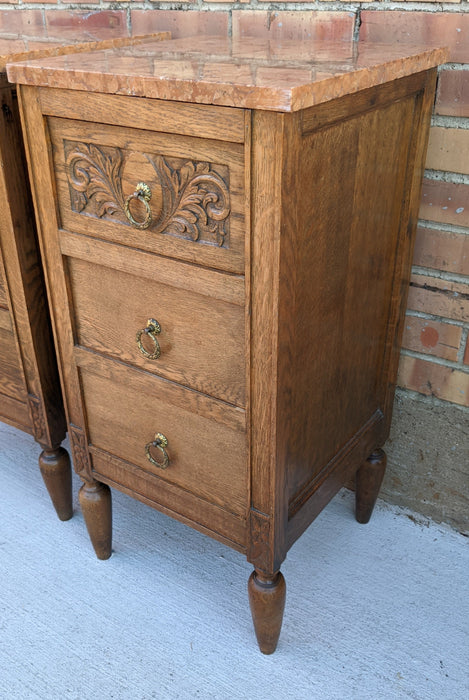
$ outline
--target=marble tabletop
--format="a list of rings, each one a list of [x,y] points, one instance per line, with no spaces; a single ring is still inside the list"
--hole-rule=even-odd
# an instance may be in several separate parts
[[[79,40],[74,41],[66,26],[62,35],[59,30],[53,36],[40,40],[23,37],[13,38],[9,36],[5,37],[0,34],[0,73],[5,72],[7,61],[23,61],[27,59],[37,59],[49,56],[63,55],[67,53],[88,51],[105,48],[107,49],[135,45],[151,38],[154,42],[170,38],[170,32],[161,32],[149,34],[143,36],[132,36],[109,38],[109,29],[103,39],[99,39],[99,31],[95,31],[95,39],[85,41],[82,36]]]
[[[79,55],[53,56],[41,59],[30,59],[22,63],[9,63],[7,67],[9,81],[25,84],[199,103],[281,111],[294,111],[434,67],[447,61],[447,49],[431,46],[394,44],[390,45],[360,42],[277,41],[254,38],[231,39],[226,37],[198,36],[161,42],[150,40],[131,46],[86,52]]]

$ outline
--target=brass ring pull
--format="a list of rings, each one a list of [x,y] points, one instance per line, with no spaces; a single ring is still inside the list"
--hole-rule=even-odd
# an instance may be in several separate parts
[[[169,457],[165,449],[168,445],[168,441],[166,437],[162,434],[156,433],[153,441],[149,443],[145,446],[145,452],[146,456],[150,463],[157,467],[162,469],[166,469],[169,465]],[[158,449],[163,453],[163,461],[159,462],[152,456],[151,451],[152,446]]]
[[[149,359],[157,359],[160,357],[161,351],[159,343],[156,335],[161,332],[161,325],[154,319],[148,319],[146,328],[139,330],[136,335],[136,340],[139,351],[146,357]],[[141,340],[142,334],[145,334],[151,338],[154,344],[153,352],[148,352],[143,345]]]
[[[125,213],[128,219],[133,226],[139,229],[145,229],[150,226],[152,219],[152,214],[149,202],[152,196],[150,188],[145,182],[139,182],[134,193],[128,196],[125,201],[124,207]],[[130,203],[133,199],[137,199],[145,205],[146,215],[143,221],[139,222],[133,216],[130,211]]]

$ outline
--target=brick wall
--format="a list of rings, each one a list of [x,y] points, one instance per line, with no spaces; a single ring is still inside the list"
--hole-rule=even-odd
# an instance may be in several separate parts
[[[439,409],[439,415],[453,415],[457,407],[463,425],[467,425],[469,414],[469,33],[469,2],[465,0],[414,2],[375,1],[363,3],[320,0],[311,4],[297,1],[269,3],[262,0],[201,0],[173,3],[78,1],[73,3],[8,0],[0,5],[0,34],[28,36],[31,44],[52,39],[66,31],[71,38],[79,40],[169,30],[175,37],[203,33],[259,36],[267,34],[289,38],[368,39],[387,42],[434,42],[451,47],[450,62],[440,70],[437,96],[431,131],[404,339],[399,375],[400,399],[425,403],[425,410],[432,406]],[[467,475],[467,446],[458,452],[461,463],[458,476]],[[437,518],[445,520],[446,505]],[[388,489],[392,501],[393,488]]]

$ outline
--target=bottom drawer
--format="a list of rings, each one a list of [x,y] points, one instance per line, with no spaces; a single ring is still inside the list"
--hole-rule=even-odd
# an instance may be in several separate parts
[[[19,352],[12,326],[9,310],[0,308],[0,392],[19,400],[26,401],[26,391]]]
[[[82,361],[80,369],[91,448],[97,448],[134,465],[155,478],[181,488],[234,514],[245,517],[248,505],[248,479],[245,416],[244,411],[167,381],[114,362],[99,363],[99,367],[85,367]],[[85,364],[92,365],[96,362],[85,350],[80,355]]]

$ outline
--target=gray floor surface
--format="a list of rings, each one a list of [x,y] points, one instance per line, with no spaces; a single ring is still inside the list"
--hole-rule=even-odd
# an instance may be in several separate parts
[[[469,696],[469,548],[468,538],[380,502],[369,525],[359,525],[354,521],[351,494],[341,491],[291,550],[283,567],[288,589],[284,623],[277,653],[267,658],[257,651],[247,601],[246,584],[251,568],[242,555],[119,493],[114,493],[114,554],[107,562],[98,561],[92,552],[78,504],[73,519],[63,524],[56,518],[36,467],[38,450],[31,438],[3,424],[0,429],[0,699],[10,700],[173,699],[201,699],[372,700],[410,698],[417,700],[467,700]]]

